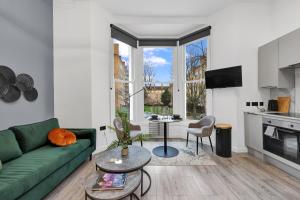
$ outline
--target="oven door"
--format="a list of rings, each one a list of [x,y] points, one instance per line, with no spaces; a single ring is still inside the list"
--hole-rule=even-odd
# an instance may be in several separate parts
[[[275,127],[273,136],[268,135],[264,134],[263,136],[263,146],[264,150],[265,150],[282,157],[293,162],[300,164],[300,156],[299,143],[300,132],[298,131],[280,127]],[[266,130],[269,125],[267,124],[263,124],[263,134]]]

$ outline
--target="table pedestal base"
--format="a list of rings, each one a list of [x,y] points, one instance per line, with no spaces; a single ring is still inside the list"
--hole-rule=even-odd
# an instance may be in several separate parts
[[[179,153],[179,152],[176,148],[169,146],[166,147],[166,150],[164,146],[159,146],[155,148],[154,148],[152,152],[153,152],[154,155],[161,157],[168,158],[177,156]]]

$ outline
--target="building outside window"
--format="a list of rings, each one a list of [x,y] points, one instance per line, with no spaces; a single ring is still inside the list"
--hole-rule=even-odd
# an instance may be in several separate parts
[[[129,91],[132,84],[131,79],[131,74],[130,76],[131,70],[131,46],[128,45],[124,43],[114,39],[113,41],[114,59],[114,84],[115,96],[114,94],[115,100],[115,112],[122,111],[120,112],[126,113],[129,115],[130,108],[130,104]]]
[[[185,45],[185,91],[186,113],[186,119],[200,119],[206,112],[206,96],[205,77],[205,73],[207,66],[207,56],[208,42],[207,38],[202,38],[192,42]]]

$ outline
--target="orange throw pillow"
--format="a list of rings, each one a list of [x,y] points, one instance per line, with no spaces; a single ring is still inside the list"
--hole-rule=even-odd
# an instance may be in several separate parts
[[[52,130],[48,133],[48,138],[51,143],[58,146],[67,146],[76,143],[76,135],[70,131],[65,129],[60,128],[56,128]]]

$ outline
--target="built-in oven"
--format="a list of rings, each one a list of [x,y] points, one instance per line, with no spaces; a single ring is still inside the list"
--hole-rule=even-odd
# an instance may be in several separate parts
[[[263,117],[263,148],[267,151],[282,157],[295,163],[300,164],[300,123],[292,122],[288,120],[275,119],[271,118]]]

